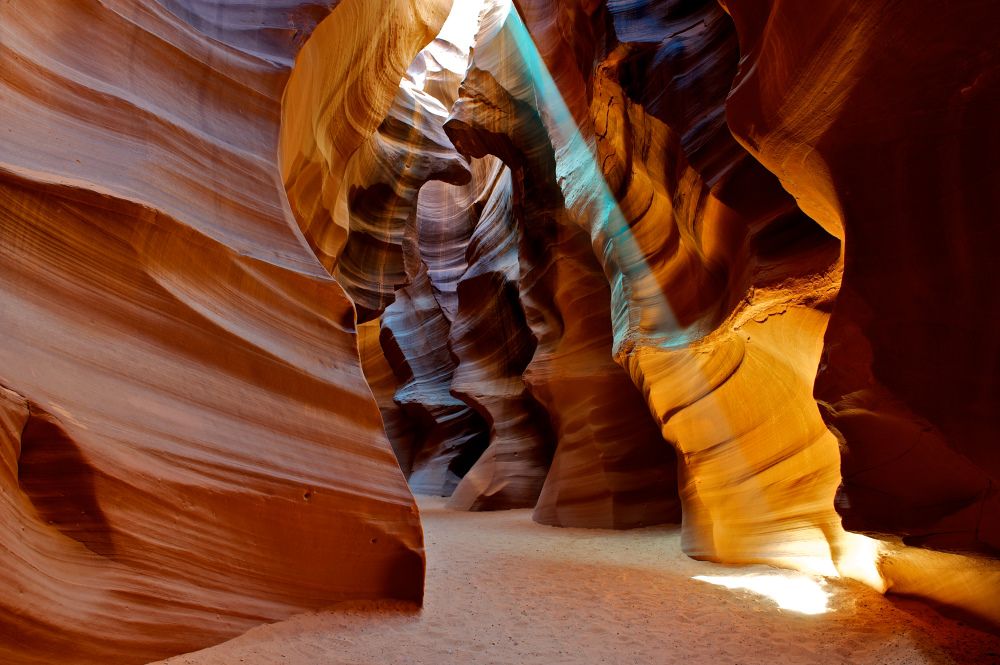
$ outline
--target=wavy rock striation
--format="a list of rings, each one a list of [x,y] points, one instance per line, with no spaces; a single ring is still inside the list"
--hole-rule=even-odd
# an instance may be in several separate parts
[[[899,302],[907,284],[926,284],[915,268],[931,261],[933,233],[900,244],[902,219],[940,220],[989,209],[981,182],[990,142],[971,143],[994,82],[986,4],[972,2],[947,14],[948,28],[936,35],[928,13],[895,22],[887,3],[823,6],[818,16],[789,2],[727,2],[741,32],[742,73],[728,102],[728,119],[763,166],[772,169],[811,220],[727,134],[722,120],[728,85],[736,71],[736,33],[712,2],[558,2],[556,8],[528,0],[518,3],[528,28],[508,15],[505,56],[485,66],[518,102],[538,108],[555,153],[555,175],[572,222],[587,230],[611,284],[616,357],[631,373],[679,455],[686,552],[720,561],[765,561],[854,578],[954,604],[998,620],[995,591],[1000,585],[996,562],[910,549],[845,532],[833,508],[843,445],[844,480],[838,505],[850,529],[900,532],[908,543],[991,553],[996,480],[989,477],[997,457],[983,437],[996,429],[988,365],[972,366],[973,349],[987,338],[952,329],[957,355],[941,362],[932,389],[919,379],[922,358],[934,356],[932,310],[921,298]],[[986,284],[986,263],[966,250],[975,225],[971,217],[960,219],[953,252],[942,268],[968,294]],[[826,335],[826,357],[816,387],[829,428],[811,395],[820,362],[825,329],[844,270],[846,290],[836,309],[845,324]],[[937,170],[913,156],[932,134],[937,152],[954,156],[942,181],[926,186]],[[900,78],[889,46],[866,63],[866,52],[896,43],[937,45],[908,55],[913,66]],[[865,223],[853,256],[845,201]],[[891,197],[879,198],[878,174],[900,174]],[[892,312],[895,307],[910,321],[927,322],[912,338]],[[883,281],[882,256],[910,267]],[[899,118],[888,138],[877,130],[886,115]],[[917,78],[920,71],[931,71],[931,94]],[[899,221],[884,228],[871,222],[885,216]],[[851,269],[864,288],[852,287]],[[949,66],[930,65],[939,55]],[[911,109],[930,108],[910,118]]]
[[[904,9],[886,1],[811,4],[807,12],[793,2],[747,2],[728,0],[725,4],[736,22],[745,58],[727,109],[730,125],[751,152],[777,174],[805,211],[844,242],[844,280],[825,340],[824,361],[816,381],[816,395],[824,407],[824,416],[842,441],[843,480],[836,504],[848,529],[900,534],[908,544],[1000,555],[1000,456],[995,439],[1000,423],[997,353],[1000,319],[991,249],[1000,239],[996,225],[985,223],[998,209],[995,155],[1000,142],[992,120],[1000,87],[995,6],[979,1],[956,2],[944,7],[919,2]]]
[[[405,374],[401,379],[396,370],[390,363],[383,348],[381,320],[373,320],[357,326],[359,354],[362,367],[382,417],[384,429],[403,473],[408,479],[413,470],[413,457],[418,448],[417,435],[414,424],[404,410],[395,400],[396,392],[405,378]],[[388,347],[392,342],[385,342]]]
[[[723,103],[736,66],[736,37],[728,18],[715,3],[609,3],[606,11],[564,1],[554,14],[537,3],[523,2],[526,26],[515,11],[507,13],[487,49],[480,42],[460,100],[447,127],[456,145],[465,152],[489,150],[522,167],[531,248],[560,248],[532,259],[541,266],[560,250],[576,262],[562,272],[549,266],[537,272],[558,285],[535,299],[562,313],[562,338],[595,345],[594,356],[573,366],[600,367],[612,353],[631,374],[666,438],[679,452],[686,551],[697,556],[730,561],[778,561],[830,572],[831,549],[841,536],[831,501],[838,481],[836,440],[825,428],[810,392],[828,307],[836,290],[837,242],[799,211],[773,178],[747,155],[725,130]],[[581,312],[598,313],[596,305],[568,304],[597,288],[610,278],[603,348],[597,322],[580,323]],[[669,457],[668,444],[651,430],[647,447]],[[579,462],[566,465],[568,476],[594,484]],[[582,403],[570,413],[598,414],[605,425],[615,418]],[[562,400],[583,382],[576,378],[556,391]],[[647,496],[667,497],[667,491],[650,483]],[[625,450],[616,437],[598,437],[615,441],[613,452]],[[530,320],[531,284],[524,297]],[[590,458],[607,461],[610,450]],[[634,413],[623,423],[644,421]],[[611,394],[627,394],[617,383]]]
[[[991,271],[997,206],[995,106],[1000,82],[995,7],[981,0],[906,7],[890,0],[517,0],[292,0],[207,3],[184,0],[7,1],[0,10],[0,502],[0,659],[12,663],[129,663],[195,649],[293,612],[354,598],[421,598],[424,561],[419,521],[410,491],[450,495],[453,509],[535,508],[535,520],[554,525],[626,528],[683,517],[683,547],[692,556],[727,562],[767,562],[860,580],[964,607],[1000,623],[1000,456],[997,452],[1000,315]]]
[[[421,598],[423,571],[422,536],[416,509],[384,435],[376,407],[360,370],[351,303],[317,258],[287,206],[277,159],[282,94],[288,117],[283,129],[306,143],[296,115],[314,112],[328,123],[322,147],[352,152],[386,115],[353,104],[392,101],[405,66],[441,24],[450,3],[371,2],[260,2],[207,6],[197,2],[6,2],[0,10],[0,317],[5,335],[0,351],[1,550],[0,659],[8,663],[138,663],[205,646],[260,623],[348,598]],[[366,39],[371,65],[389,78],[352,79],[349,89],[286,87],[293,60],[311,34],[294,72],[313,80],[318,51],[339,52],[345,27]],[[316,166],[285,143],[297,195]],[[312,94],[332,94],[341,104],[317,104]],[[315,212],[293,195],[297,210]]]
[[[530,508],[536,504],[551,463],[553,443],[547,412],[530,393],[523,377],[537,346],[520,299],[520,271],[517,223],[513,216],[511,172],[498,160],[488,157],[485,162],[492,165],[487,186],[471,206],[482,211],[468,246],[468,266],[457,286],[458,307],[452,327],[450,345],[459,361],[452,383],[452,392],[481,413],[490,425],[490,445],[458,486],[448,505],[453,508],[471,510]]]
[[[369,318],[380,315],[380,352],[369,348],[370,374],[383,382],[376,386],[386,423],[397,429],[405,418],[409,430],[407,443],[397,436],[397,454],[415,492],[448,496],[486,447],[489,429],[479,413],[451,392],[456,361],[448,340],[457,307],[457,282],[468,267],[465,250],[477,221],[477,212],[472,206],[489,168],[482,164],[470,164],[457,153],[442,129],[449,107],[454,103],[471,44],[458,28],[477,21],[479,13],[464,5],[453,10],[438,37],[417,56],[400,85],[400,91],[380,132],[372,139],[370,152],[380,159],[352,161],[358,181],[379,181],[351,199],[351,233],[337,269],[355,295],[360,317]],[[396,379],[391,405],[384,398],[385,366],[391,367]],[[375,268],[389,264],[397,267],[393,276]],[[354,205],[365,199],[370,204]]]
[[[451,394],[451,384],[456,365],[448,344],[450,325],[435,297],[426,267],[422,264],[411,284],[397,291],[395,300],[382,317],[382,347],[387,360],[401,382],[393,397],[413,424],[416,441],[409,481],[414,493],[450,496],[460,480],[471,467],[488,444],[487,428],[481,417],[463,401]]]
[[[558,447],[535,510],[535,519],[545,523],[572,526],[628,527],[677,519],[678,505],[673,495],[676,468],[672,453],[662,441],[627,376],[613,363],[609,288],[586,235],[567,220],[563,196],[556,181],[555,155],[541,118],[532,104],[511,94],[510,89],[531,91],[518,77],[525,73],[524,62],[512,48],[511,19],[517,14],[498,11],[484,20],[474,57],[446,130],[459,150],[474,157],[495,154],[512,170],[512,211],[519,227],[520,300],[537,346],[523,376],[531,394],[547,410]]]
[[[457,51],[457,47],[437,39],[421,52],[410,66],[387,116],[373,135],[352,158],[348,167],[348,208],[350,215],[348,240],[336,264],[335,275],[355,303],[359,321],[375,319],[391,301],[396,288],[407,283],[415,268],[407,272],[403,246],[408,232],[413,235],[418,210],[418,194],[427,181],[440,181],[457,185],[468,183],[471,177],[468,165],[456,152],[442,130],[447,110],[457,92],[458,80],[450,87],[442,74],[452,74],[442,67],[429,72],[427,62],[434,61],[434,53]],[[419,249],[460,246],[460,242],[448,243],[446,238],[432,235],[430,240],[410,250],[419,256]],[[441,101],[423,89],[429,82],[437,83]],[[442,219],[440,224],[444,229],[448,220]],[[417,237],[427,235],[416,229]],[[412,257],[411,265],[419,261]]]

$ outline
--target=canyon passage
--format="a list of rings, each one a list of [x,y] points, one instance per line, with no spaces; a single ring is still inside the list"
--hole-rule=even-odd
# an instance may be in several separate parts
[[[1000,663],[1000,307],[994,263],[1000,190],[1000,22],[995,2],[866,0],[7,0],[0,8],[0,663],[253,663]]]

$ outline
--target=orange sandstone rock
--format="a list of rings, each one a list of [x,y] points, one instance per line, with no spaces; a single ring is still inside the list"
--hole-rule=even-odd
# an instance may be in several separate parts
[[[258,623],[350,598],[390,597],[420,600],[423,574],[422,535],[415,506],[386,440],[374,401],[360,371],[351,303],[312,251],[286,201],[277,155],[282,96],[296,53],[312,35],[295,71],[307,76],[317,52],[332,56],[347,45],[331,37],[346,27],[360,35],[358,20],[404,13],[409,20],[382,24],[393,33],[366,37],[370,61],[390,78],[369,77],[350,99],[392,101],[405,65],[441,24],[450,2],[266,2],[204,8],[187,2],[7,2],[0,6],[0,294],[3,471],[0,477],[0,660],[6,663],[136,663],[212,644]],[[360,146],[385,114],[362,123],[358,110],[340,106],[326,119]],[[288,147],[289,159],[295,206],[301,212],[309,161]],[[285,97],[286,118],[333,108],[301,98],[298,84]],[[283,127],[297,138],[304,127],[290,119]],[[349,61],[349,50],[326,61]]]
[[[1000,402],[996,358],[1000,321],[993,248],[1000,232],[994,223],[1000,190],[995,163],[999,140],[994,121],[1000,91],[997,10],[990,2],[964,1],[940,5],[920,1],[902,7],[890,2],[817,2],[807,8],[792,1],[724,1],[737,24],[744,60],[727,107],[732,130],[765,166],[775,172],[807,213],[844,241],[844,280],[825,340],[824,356],[815,389],[828,422],[841,438],[843,481],[836,503],[848,529],[900,534],[906,543],[1000,555]]]

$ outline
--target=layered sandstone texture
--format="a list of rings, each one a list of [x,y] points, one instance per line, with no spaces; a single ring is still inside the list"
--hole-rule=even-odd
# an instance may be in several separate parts
[[[679,519],[675,459],[628,374],[613,359],[609,285],[583,231],[570,223],[555,177],[554,162],[537,109],[523,102],[501,112],[520,132],[517,145],[480,145],[478,122],[496,122],[498,111],[458,99],[468,87],[491,83],[471,61],[500,55],[492,42],[511,13],[510,3],[478,2],[456,7],[439,36],[412,61],[384,123],[347,166],[349,190],[336,201],[323,203],[319,219],[328,225],[341,213],[347,238],[334,271],[358,305],[359,318],[366,318],[364,363],[411,486],[418,493],[452,496],[451,507],[473,511],[535,506],[537,520],[558,525],[624,528]],[[326,197],[288,179],[293,204],[303,209]]]
[[[548,414],[555,445],[554,456],[536,505],[535,520],[563,526],[628,527],[677,519],[679,509],[674,494],[676,471],[673,453],[658,434],[636,390],[611,357],[610,288],[583,232],[568,222],[564,201],[555,180],[554,157],[537,110],[513,98],[489,73],[478,68],[481,60],[500,55],[495,49],[497,37],[488,34],[478,42],[472,66],[463,84],[463,95],[445,128],[460,150],[476,158],[491,154],[503,159],[512,172],[510,212],[517,227],[519,294],[527,325],[537,344],[523,372],[523,382]],[[488,23],[482,32],[496,29]]]
[[[934,598],[1000,621],[1000,496],[999,306],[990,251],[998,244],[995,112],[1000,84],[996,9],[983,0],[909,4],[891,0],[460,0],[295,0],[203,3],[190,0],[13,0],[0,5],[0,360],[0,660],[15,663],[138,663],[211,644],[257,623],[351,597],[421,598],[423,575],[422,533],[410,490],[448,497],[453,510],[534,509],[534,520],[551,525],[624,528],[683,519],[683,552],[708,561],[779,564]]]
[[[844,242],[844,279],[828,329],[815,391],[827,421],[841,441],[843,482],[836,503],[848,529],[896,533],[912,544],[1000,556],[1000,364],[1000,307],[992,249],[1000,239],[995,220],[1000,203],[996,157],[1000,143],[995,118],[1000,98],[1000,34],[995,3],[970,0],[942,5],[929,2],[816,2],[726,0],[725,5],[735,21],[744,58],[727,108],[730,128],[756,157],[778,176],[806,213]]]
[[[348,224],[346,245],[337,263],[336,273],[354,299],[360,320],[378,331],[378,345],[361,357],[377,394],[387,391],[379,404],[411,487],[417,493],[449,496],[488,444],[487,424],[477,412],[451,391],[456,362],[448,341],[457,306],[456,283],[468,266],[464,255],[477,218],[472,205],[489,167],[471,164],[454,149],[443,128],[466,66],[478,10],[469,4],[454,8],[438,37],[424,48],[410,64],[387,116],[374,136],[350,161],[348,172],[354,175],[347,197]]]
[[[362,146],[386,116],[408,62],[438,32],[451,3],[394,1],[203,3],[85,0],[78,2],[7,2],[0,6],[0,388],[0,660],[6,663],[137,663],[211,644],[259,623],[344,599],[376,597],[421,598],[423,573],[422,536],[416,509],[385,435],[377,407],[360,369],[352,303],[329,273],[308,215],[296,220],[286,198],[278,156],[282,99],[298,51],[300,75],[350,79],[351,85],[288,90],[287,95],[333,94],[336,99],[290,105],[336,119],[338,151]],[[339,71],[317,72],[310,59],[317,44],[341,50]],[[366,60],[343,34],[364,35]],[[309,175],[311,152],[298,157],[301,178]]]
[[[560,312],[561,342],[585,336],[595,352],[585,367],[599,367],[597,358],[614,358],[631,376],[655,420],[641,453],[615,469],[608,464],[630,447],[619,440],[590,459],[602,460],[594,476],[610,483],[627,474],[630,490],[644,492],[633,471],[673,467],[668,446],[676,448],[686,552],[719,561],[769,561],[835,574],[836,550],[852,538],[841,531],[832,501],[839,480],[837,441],[825,426],[811,392],[826,322],[839,278],[838,241],[800,211],[778,182],[733,139],[725,124],[725,99],[737,67],[738,45],[732,22],[716,3],[564,3],[524,2],[504,13],[491,34],[481,35],[459,99],[446,128],[458,148],[473,155],[491,151],[521,172],[522,206],[530,239],[525,258],[540,266],[566,255],[566,270],[555,266],[538,271],[546,277],[528,285],[521,300]],[[591,490],[598,485],[569,445],[557,449],[550,476],[552,492],[570,492],[575,481]],[[559,368],[560,352],[551,353],[553,370],[538,373],[547,382],[570,377],[550,390],[556,399],[592,399],[602,384]],[[620,415],[630,434],[638,438],[644,418],[618,406],[608,414],[581,404],[573,413],[600,413],[601,425],[610,427]],[[596,291],[596,281],[610,284],[602,309],[578,299]],[[545,490],[536,516],[546,522],[551,512]],[[610,382],[605,393],[626,396],[629,386]],[[615,438],[601,435],[594,440],[606,445]],[[658,464],[650,454],[663,450]],[[535,390],[547,394],[544,381]]]
[[[732,18],[716,2],[523,2],[492,5],[493,29],[481,29],[470,68],[446,129],[461,153],[495,155],[510,165],[534,239],[521,258],[523,282],[532,268],[561,254],[563,240],[581,230],[610,285],[611,351],[642,391],[665,439],[677,449],[685,551],[693,556],[728,562],[762,561],[860,579],[872,585],[945,600],[999,620],[1000,567],[987,561],[910,549],[843,530],[902,535],[902,543],[995,556],[997,399],[994,376],[995,326],[983,221],[995,207],[989,157],[995,144],[986,109],[996,98],[996,36],[986,3],[968,2],[949,11],[939,35],[929,12],[896,20],[894,3],[825,5],[814,23],[810,10],[790,3],[727,3]],[[529,323],[538,301],[571,314],[562,333],[572,331],[582,308],[567,308],[530,282],[521,289]],[[963,309],[945,324],[930,297]],[[852,241],[846,201],[863,229]],[[896,69],[896,50],[911,58],[905,72]],[[588,270],[582,260],[572,279],[585,282]],[[898,120],[888,134],[879,129],[887,115]],[[930,385],[921,379],[924,363],[934,368]],[[548,478],[558,476],[559,450]],[[835,327],[825,332],[836,302]],[[543,350],[544,331],[533,330]]]

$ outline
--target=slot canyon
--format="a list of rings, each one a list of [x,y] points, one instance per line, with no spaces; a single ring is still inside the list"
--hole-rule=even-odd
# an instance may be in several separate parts
[[[0,0],[0,665],[123,665],[559,663],[1000,664],[1000,282],[993,253],[1000,241],[1000,4],[984,0]]]

